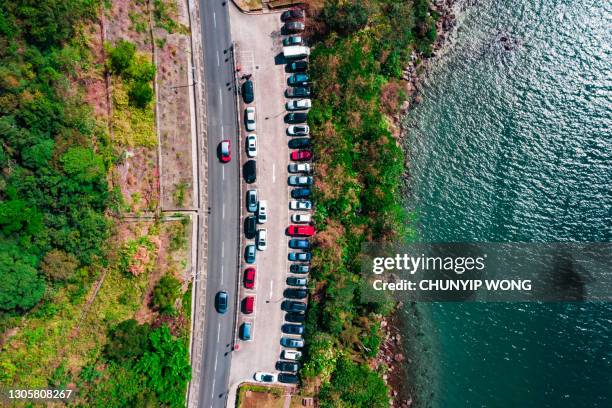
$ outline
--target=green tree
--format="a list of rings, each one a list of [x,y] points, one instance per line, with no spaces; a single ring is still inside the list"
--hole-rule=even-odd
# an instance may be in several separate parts
[[[326,0],[321,16],[323,20],[331,30],[346,36],[363,28],[368,23],[368,11],[361,1],[347,1],[340,3],[340,0]]]
[[[135,370],[147,376],[147,387],[156,392],[159,401],[172,407],[184,407],[186,386],[191,377],[191,371],[188,352],[182,340],[173,338],[167,326],[163,326],[150,333],[149,337],[150,343],[150,348],[136,364]]]
[[[342,358],[337,361],[336,368],[332,376],[331,382],[322,386],[320,392],[320,401],[321,407],[330,408],[339,406],[346,407],[358,407],[387,408],[389,405],[388,389],[381,377],[365,365],[360,365],[346,358]]]
[[[181,293],[180,289],[181,285],[177,279],[170,275],[164,275],[158,282],[154,288],[152,300],[155,307],[163,314],[173,314],[175,310],[174,306]]]
[[[79,181],[86,182],[91,182],[104,176],[105,172],[105,167],[102,157],[94,153],[92,149],[78,146],[68,149],[61,157],[64,171]]]
[[[110,67],[113,72],[120,75],[127,71],[131,65],[135,55],[136,51],[136,46],[132,43],[128,41],[123,40],[119,40],[114,48],[110,49]]]
[[[45,285],[44,281],[38,274],[35,268],[36,262],[36,258],[27,254],[22,248],[20,248],[14,243],[3,240],[0,240],[0,310],[7,311],[25,311],[37,304],[43,295],[45,290]]]
[[[61,250],[53,249],[46,254],[41,264],[41,269],[49,279],[56,281],[66,280],[72,277],[79,264],[77,259],[73,255],[68,254]]]
[[[147,82],[138,80],[132,83],[129,88],[128,93],[129,100],[131,104],[137,107],[142,109],[146,108],[153,98],[154,93],[151,85]]]
[[[144,354],[148,347],[149,341],[149,336],[151,329],[149,325],[139,325],[137,321],[133,319],[129,319],[118,324],[115,329],[111,331],[108,342],[104,349],[105,356],[110,360],[123,363],[135,362]]]

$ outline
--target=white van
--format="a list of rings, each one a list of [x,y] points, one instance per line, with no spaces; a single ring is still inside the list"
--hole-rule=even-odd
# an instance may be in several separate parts
[[[265,229],[261,229],[257,231],[256,242],[257,249],[261,251],[265,250],[267,246],[267,230]]]
[[[300,58],[304,58],[310,55],[310,51],[309,47],[305,46],[286,46],[284,47],[283,48],[283,54],[286,59]]]
[[[257,216],[257,221],[260,225],[267,222],[267,201],[263,200],[258,201]]]
[[[291,217],[292,222],[297,223],[310,223],[311,221],[311,215],[309,214],[293,214]]]
[[[283,350],[282,358],[287,360],[291,360],[295,361],[300,359],[302,354],[301,353],[301,352],[293,350]]]

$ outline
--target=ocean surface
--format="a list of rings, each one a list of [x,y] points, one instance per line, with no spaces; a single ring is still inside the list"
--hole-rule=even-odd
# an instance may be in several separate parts
[[[406,116],[411,180],[409,206],[416,213],[422,242],[612,242],[612,2],[597,0],[560,1],[556,0],[478,0],[461,3],[457,28],[443,53],[436,57],[424,81],[423,102]],[[411,352],[409,384],[413,398],[422,407],[612,407],[612,303],[473,303],[467,304],[437,303],[406,308],[406,343]]]

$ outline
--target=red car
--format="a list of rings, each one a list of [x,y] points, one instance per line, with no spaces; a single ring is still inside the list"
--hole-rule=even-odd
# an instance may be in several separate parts
[[[288,234],[291,236],[311,236],[315,234],[315,230],[313,226],[307,225],[292,225],[288,227]]]
[[[221,162],[225,163],[230,161],[231,159],[231,141],[229,140],[224,140],[220,142],[219,147],[219,157]]]
[[[254,297],[252,296],[248,296],[243,299],[242,305],[243,313],[248,314],[252,314],[254,310]]]
[[[312,152],[309,150],[296,150],[298,151],[293,151],[290,155],[291,160],[296,161],[306,161],[311,159],[312,157]]]
[[[244,284],[244,287],[248,289],[254,289],[256,272],[255,268],[247,268],[244,272],[244,276],[243,280]]]

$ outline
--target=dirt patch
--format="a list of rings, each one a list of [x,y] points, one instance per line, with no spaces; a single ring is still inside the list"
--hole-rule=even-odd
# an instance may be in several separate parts
[[[280,395],[268,392],[262,392],[249,390],[245,390],[239,408],[283,408],[285,401],[286,397],[282,394]]]

